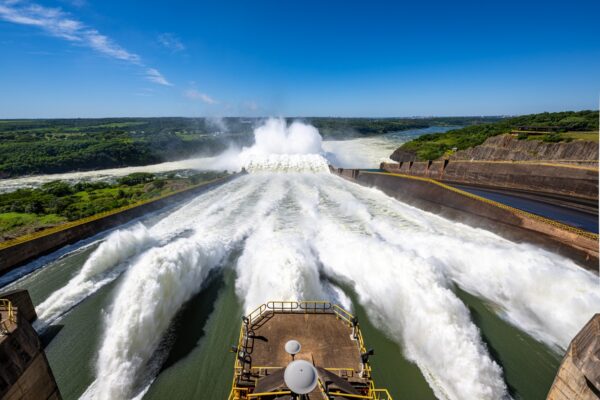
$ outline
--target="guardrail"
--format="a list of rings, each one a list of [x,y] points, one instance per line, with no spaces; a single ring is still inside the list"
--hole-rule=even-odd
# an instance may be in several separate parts
[[[244,317],[238,342],[232,385],[232,389],[228,398],[230,400],[259,399],[266,397],[270,398],[275,395],[284,395],[292,393],[288,391],[261,393],[250,393],[250,388],[237,386],[237,380],[244,372],[244,362],[240,360],[239,354],[244,353],[248,345],[248,328],[257,323],[265,316],[276,313],[321,314],[333,314],[350,327],[355,327],[354,332],[361,354],[366,352],[365,342],[361,331],[358,325],[356,317],[346,310],[338,305],[327,301],[270,301],[257,307]],[[369,381],[369,389],[367,395],[352,395],[345,393],[329,393],[329,395],[335,395],[347,398],[352,398],[376,400],[393,400],[387,389],[377,389],[371,375],[371,367],[368,362],[363,364],[363,371],[356,371],[351,368],[326,368],[326,370],[345,376],[352,377],[358,374]],[[263,376],[272,370],[278,370],[284,368],[280,366],[251,366],[245,370],[254,376]],[[324,395],[326,395],[323,386],[319,385]]]
[[[6,316],[1,318],[0,323],[0,334],[5,335],[9,333],[10,331],[9,325],[16,323],[16,316],[14,312],[14,308],[11,301],[7,299],[0,299],[0,311],[3,311]]]

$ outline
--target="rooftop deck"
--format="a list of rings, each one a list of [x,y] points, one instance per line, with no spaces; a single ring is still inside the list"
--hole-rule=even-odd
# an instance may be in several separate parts
[[[324,368],[340,368],[360,370],[360,350],[357,340],[352,338],[352,327],[342,321],[333,313],[322,314],[272,313],[250,328],[254,333],[251,356],[253,366],[285,367],[291,360],[291,356],[285,352],[284,346],[287,341],[294,339],[300,342],[302,346],[301,350],[294,359],[302,359]]]
[[[361,355],[366,352],[362,336],[356,319],[346,311],[338,306],[327,302],[270,302],[261,306],[249,315],[244,317],[238,346],[233,386],[230,400],[247,399],[291,399],[292,395],[284,380],[283,373],[288,364],[292,361],[292,356],[285,351],[285,344],[292,339],[301,343],[301,351],[294,356],[294,360],[306,360],[315,367],[319,377],[317,387],[304,398],[309,399],[334,399],[357,398],[380,400],[392,400],[385,389],[376,390],[372,381],[368,362],[363,363]]]

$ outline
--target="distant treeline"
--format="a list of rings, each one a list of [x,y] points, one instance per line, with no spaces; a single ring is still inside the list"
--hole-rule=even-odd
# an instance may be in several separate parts
[[[487,123],[498,121],[502,117],[433,117],[431,118],[382,118],[378,119],[364,118],[309,118],[305,120],[318,128],[323,137],[332,139],[337,138],[344,138],[376,135],[405,130],[426,128],[432,126],[463,126]]]
[[[31,174],[50,173],[152,164],[168,160],[174,160],[188,157],[198,154],[214,154],[225,150],[230,142],[241,144],[248,142],[248,137],[220,131],[208,122],[202,119],[167,118],[141,119],[81,119],[0,121],[0,178]]]
[[[0,120],[0,179],[23,175],[99,169],[150,164],[180,159],[196,155],[213,155],[226,149],[230,144],[249,145],[253,141],[252,130],[264,120],[257,118],[225,118],[221,119],[199,118],[107,118],[101,119],[4,120]],[[408,129],[423,128],[434,125],[465,125],[478,124],[498,120],[498,117],[452,117],[448,118],[391,118],[379,119],[357,118],[289,118],[303,120],[316,126],[325,138],[344,138],[380,134]]]
[[[490,137],[523,129],[525,132],[519,133],[518,138],[522,140],[530,139],[551,142],[569,141],[580,138],[587,138],[583,135],[572,134],[578,132],[590,132],[589,140],[598,141],[599,117],[598,111],[587,110],[576,112],[565,112],[533,114],[503,119],[493,123],[474,125],[455,130],[434,134],[426,134],[406,143],[396,150],[394,159],[409,159],[411,155],[416,155],[417,160],[435,160],[454,150],[463,150],[481,144]],[[536,128],[543,132],[535,133]]]

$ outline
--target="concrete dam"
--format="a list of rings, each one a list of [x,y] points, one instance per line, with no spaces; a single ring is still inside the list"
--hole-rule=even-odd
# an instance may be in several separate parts
[[[27,288],[38,318],[32,324],[43,339],[43,350],[63,399],[99,399],[228,398],[234,359],[227,354],[239,331],[239,317],[276,298],[293,301],[320,299],[344,306],[360,317],[362,329],[377,350],[372,362],[380,373],[375,379],[397,399],[540,399],[549,395],[564,354],[575,354],[575,365],[591,365],[581,361],[586,352],[567,351],[573,339],[600,308],[597,274],[592,267],[598,256],[597,233],[527,211],[453,186],[472,182],[449,182],[396,169],[355,170],[330,167],[317,132],[311,141],[277,150],[258,145],[235,154],[248,172],[185,199],[173,207],[141,215],[91,241],[73,242],[68,251],[57,250],[43,256],[38,269],[30,262],[9,272],[32,271],[7,284],[1,293]],[[310,127],[274,125],[267,130],[285,141],[295,128],[311,133]],[[567,206],[565,194],[552,194],[564,208],[586,210],[587,202]],[[582,371],[579,382],[586,382],[589,369],[573,368],[567,363],[564,369]],[[526,200],[546,199],[550,194],[526,193]],[[479,182],[478,190],[491,188]],[[515,198],[520,188],[510,188]]]

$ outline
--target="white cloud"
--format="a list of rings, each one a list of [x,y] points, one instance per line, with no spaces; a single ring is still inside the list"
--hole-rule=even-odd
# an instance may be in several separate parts
[[[185,50],[185,46],[177,36],[171,33],[163,33],[158,36],[158,42],[168,49],[169,49],[175,52]]]
[[[101,34],[95,30],[88,30],[85,36],[88,46],[103,54],[116,59],[127,61],[137,64],[141,64],[141,60],[139,56],[129,52],[117,45],[111,42],[109,38]]]
[[[146,79],[154,83],[166,86],[172,86],[172,84],[166,80],[166,78],[157,70],[153,68],[148,68],[146,71]]]
[[[144,67],[140,56],[125,49],[106,36],[94,29],[73,18],[59,8],[52,8],[15,0],[0,0],[0,19],[18,24],[38,27],[53,36],[58,37],[73,43],[88,47],[105,56]],[[162,75],[159,71],[153,68],[147,68],[146,77],[152,82],[163,85],[171,85]]]
[[[210,104],[218,104],[218,101],[212,98],[206,94],[200,92],[195,89],[188,89],[184,94],[188,99],[195,100],[199,100],[205,103]]]

